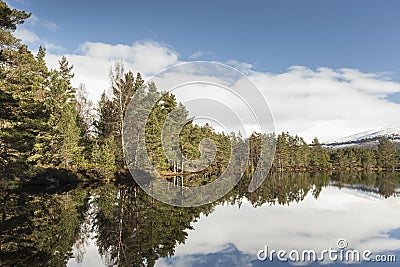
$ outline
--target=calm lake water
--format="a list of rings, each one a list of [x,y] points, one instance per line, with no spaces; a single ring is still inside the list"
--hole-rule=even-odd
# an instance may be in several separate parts
[[[78,185],[67,188],[48,187],[2,188],[1,195],[2,204],[0,266],[205,266],[294,266],[298,265],[321,266],[347,266],[351,264],[358,266],[400,266],[400,173],[345,173],[337,174],[303,173],[299,174],[275,174],[269,177],[257,191],[252,193],[247,193],[248,179],[243,179],[228,195],[214,203],[194,208],[183,208],[166,205],[151,198],[139,188],[128,184]],[[272,250],[286,252],[287,262],[279,260],[276,252],[264,261],[259,260],[265,255],[266,250],[269,257]],[[360,252],[361,264],[351,256],[351,252]],[[338,251],[332,258],[322,252],[329,249]],[[306,258],[308,251],[315,251],[317,260]],[[364,251],[371,251],[368,262],[362,260]],[[293,260],[298,256],[300,260],[304,252],[306,260],[299,262]],[[346,245],[344,249],[339,249],[338,245]],[[377,262],[378,259],[392,262]]]

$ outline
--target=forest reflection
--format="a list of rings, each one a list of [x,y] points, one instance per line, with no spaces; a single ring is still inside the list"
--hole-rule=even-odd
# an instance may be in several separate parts
[[[114,183],[90,185],[80,184],[67,188],[15,187],[2,185],[0,196],[1,200],[0,248],[0,266],[65,266],[70,258],[74,258],[79,263],[85,256],[85,248],[90,239],[94,240],[99,253],[107,266],[153,266],[158,259],[173,256],[177,245],[184,243],[188,235],[187,231],[202,215],[208,216],[216,206],[223,204],[240,206],[244,198],[256,208],[265,204],[274,205],[285,205],[294,202],[301,202],[309,193],[316,199],[324,188],[328,185],[369,192],[384,198],[399,194],[400,173],[317,173],[275,173],[269,176],[255,192],[247,192],[250,178],[244,177],[227,195],[215,202],[200,207],[186,208],[171,206],[160,202],[147,195],[141,188],[130,183]],[[187,180],[185,177],[175,177],[175,186],[179,186]]]

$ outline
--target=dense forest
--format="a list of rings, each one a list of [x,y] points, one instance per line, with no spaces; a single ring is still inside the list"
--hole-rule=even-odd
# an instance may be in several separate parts
[[[171,174],[189,171],[192,166],[185,165],[182,158],[169,161],[163,149],[161,137],[164,122],[173,109],[177,117],[184,118],[189,122],[183,128],[179,135],[179,148],[186,159],[198,159],[200,155],[199,145],[204,138],[214,139],[216,152],[213,162],[207,162],[210,167],[202,173],[213,174],[221,173],[231,161],[232,147],[249,147],[249,156],[245,165],[247,172],[253,172],[260,155],[260,138],[272,138],[276,144],[276,152],[271,171],[344,170],[394,170],[400,167],[400,152],[388,139],[382,139],[377,148],[344,148],[333,150],[323,147],[316,137],[310,145],[300,137],[282,133],[277,136],[254,133],[248,138],[244,138],[238,133],[225,134],[217,132],[207,124],[200,126],[191,122],[188,112],[182,104],[178,103],[174,95],[160,91],[154,83],[146,84],[140,74],[125,69],[122,63],[114,64],[110,73],[112,93],[103,92],[100,101],[96,104],[91,103],[84,84],[75,89],[70,80],[74,77],[73,68],[66,57],[60,57],[58,69],[48,69],[45,61],[46,51],[45,47],[40,47],[35,55],[13,35],[16,27],[31,16],[27,12],[11,9],[5,2],[0,1],[0,169],[2,180],[32,180],[46,173],[58,172],[102,179],[112,179],[116,176],[128,174],[127,168],[135,168],[144,155],[135,155],[135,161],[126,162],[123,155],[123,126],[125,113],[133,95],[141,95],[155,99],[159,99],[146,122],[145,145],[153,165],[160,173]]]

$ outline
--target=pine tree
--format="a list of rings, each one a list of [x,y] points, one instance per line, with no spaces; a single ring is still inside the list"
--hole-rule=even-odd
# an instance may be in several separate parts
[[[45,67],[40,60],[35,58],[25,45],[20,44],[19,40],[11,34],[16,28],[17,24],[22,24],[24,20],[30,16],[28,13],[9,8],[5,2],[0,1],[0,94],[0,109],[2,113],[0,117],[0,172],[8,174],[2,177],[9,177],[29,170],[28,159],[34,147],[36,137],[45,130],[45,126],[48,116],[47,110],[44,104],[44,100],[43,89],[46,85],[46,72]]]
[[[329,165],[328,159],[328,155],[326,151],[322,146],[317,138],[314,138],[311,145],[311,157],[310,164],[312,168],[323,169],[327,168]]]
[[[103,142],[99,145],[98,140],[95,140],[92,148],[91,161],[94,165],[94,168],[97,169],[100,175],[105,178],[112,178],[114,175],[116,170],[115,161],[115,156],[116,150],[114,137],[111,136],[101,141]]]
[[[0,1],[0,26],[1,30],[10,32],[16,30],[16,28],[18,24],[23,24],[25,20],[29,18],[31,14],[24,11],[20,11],[15,9],[11,9],[4,1]]]
[[[63,111],[63,117],[62,115],[58,124],[57,123],[58,134],[60,134],[61,142],[57,152],[58,158],[60,166],[64,168],[68,168],[75,167],[82,165],[84,159],[82,154],[83,148],[80,143],[82,136],[81,137],[82,132],[78,125],[77,121],[78,117],[77,111],[75,105],[66,105]]]
[[[363,149],[359,152],[361,152],[361,163],[364,170],[370,170],[376,166],[376,160],[374,150],[370,149]]]
[[[309,167],[310,157],[310,149],[309,145],[305,142],[303,138],[300,138],[300,166],[303,170],[308,168]]]
[[[95,129],[95,133],[96,133],[99,140],[101,142],[106,139],[115,134],[116,130],[116,125],[114,119],[115,118],[114,113],[112,102],[107,96],[105,92],[103,92],[99,101],[97,109],[98,118],[94,123]]]
[[[389,139],[385,138],[381,139],[378,146],[377,155],[377,163],[379,167],[388,170],[394,170],[397,166],[396,167],[397,161],[396,155],[397,157],[397,155],[395,146],[391,143]]]
[[[276,150],[275,159],[276,167],[283,171],[286,166],[288,165],[289,157],[289,151],[287,142],[287,138],[288,134],[283,132],[282,134],[278,135],[276,146]]]
[[[85,133],[80,122],[80,116],[77,107],[77,102],[75,97],[76,89],[70,84],[73,77],[72,68],[66,58],[62,57],[59,62],[59,70],[52,70],[50,74],[49,91],[50,96],[48,106],[51,112],[49,121],[50,129],[47,134],[43,139],[46,140],[44,155],[41,164],[47,166],[52,166],[66,168],[75,168],[80,167],[84,162],[84,158],[82,154],[84,148],[82,139]]]

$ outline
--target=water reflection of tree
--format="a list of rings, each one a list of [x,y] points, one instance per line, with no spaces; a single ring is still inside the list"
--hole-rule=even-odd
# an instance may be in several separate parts
[[[184,243],[187,236],[187,230],[192,228],[191,223],[197,220],[201,213],[208,214],[212,212],[213,207],[222,203],[239,204],[246,197],[253,206],[260,206],[266,203],[273,204],[287,204],[294,201],[299,202],[310,192],[317,198],[322,188],[329,184],[329,175],[319,175],[302,173],[292,174],[275,174],[267,178],[260,188],[256,191],[251,193],[247,191],[251,178],[244,178],[239,183],[230,193],[216,202],[205,206],[193,208],[181,208],[164,204],[151,198],[139,188],[127,185],[110,185],[101,188],[95,201],[97,207],[96,212],[97,245],[101,254],[105,256],[108,265],[129,266],[153,266],[158,258],[172,256],[178,243]]]
[[[244,177],[237,185],[224,199],[229,201],[231,204],[238,203],[240,204],[243,198],[248,199],[251,204],[256,207],[265,204],[277,204],[284,205],[293,202],[301,202],[310,191],[315,198],[318,197],[323,187],[328,186],[331,177],[325,173],[307,173],[303,172],[297,173],[292,173],[276,173],[270,174],[256,191],[252,192],[248,192],[248,188],[250,181],[250,177]]]
[[[184,243],[187,236],[187,230],[192,228],[191,223],[197,219],[202,211],[208,212],[212,205],[195,208],[184,208],[176,207],[161,203],[156,201],[139,188],[127,185],[110,185],[105,188],[101,188],[95,201],[97,207],[95,228],[97,229],[97,243],[100,253],[108,258],[108,265],[129,266],[153,266],[158,258],[172,256],[175,250],[175,246],[180,243]]]
[[[396,172],[339,172],[341,173],[336,173],[331,176],[331,179],[334,184],[340,187],[347,186],[349,185],[356,189],[364,191],[373,192],[378,194],[386,198],[398,193],[395,189],[399,189],[400,181],[400,173]]]
[[[64,266],[69,258],[71,257],[72,247],[78,237],[83,215],[87,208],[87,204],[88,191],[81,188],[72,190],[68,192],[52,193],[21,192],[16,189],[3,186],[0,194],[1,202],[0,243],[0,266]]]
[[[317,198],[324,187],[331,184],[336,186],[375,192],[385,197],[393,195],[400,180],[400,175],[396,173],[340,173],[336,174],[312,173],[274,173],[266,179],[255,192],[247,192],[251,178],[245,176],[231,192],[212,204],[194,208],[183,208],[167,205],[153,199],[137,186],[126,184],[108,184],[88,189],[80,187],[54,193],[38,192],[2,187],[0,193],[1,206],[0,241],[0,266],[64,266],[70,257],[74,257],[78,262],[83,259],[89,236],[94,233],[99,251],[108,265],[127,266],[153,266],[160,257],[174,256],[176,244],[184,243],[188,235],[187,231],[193,228],[192,224],[203,214],[207,215],[211,213],[214,207],[221,204],[240,205],[245,198],[255,207],[267,204],[274,205],[283,205],[295,202],[301,202],[309,193]]]

